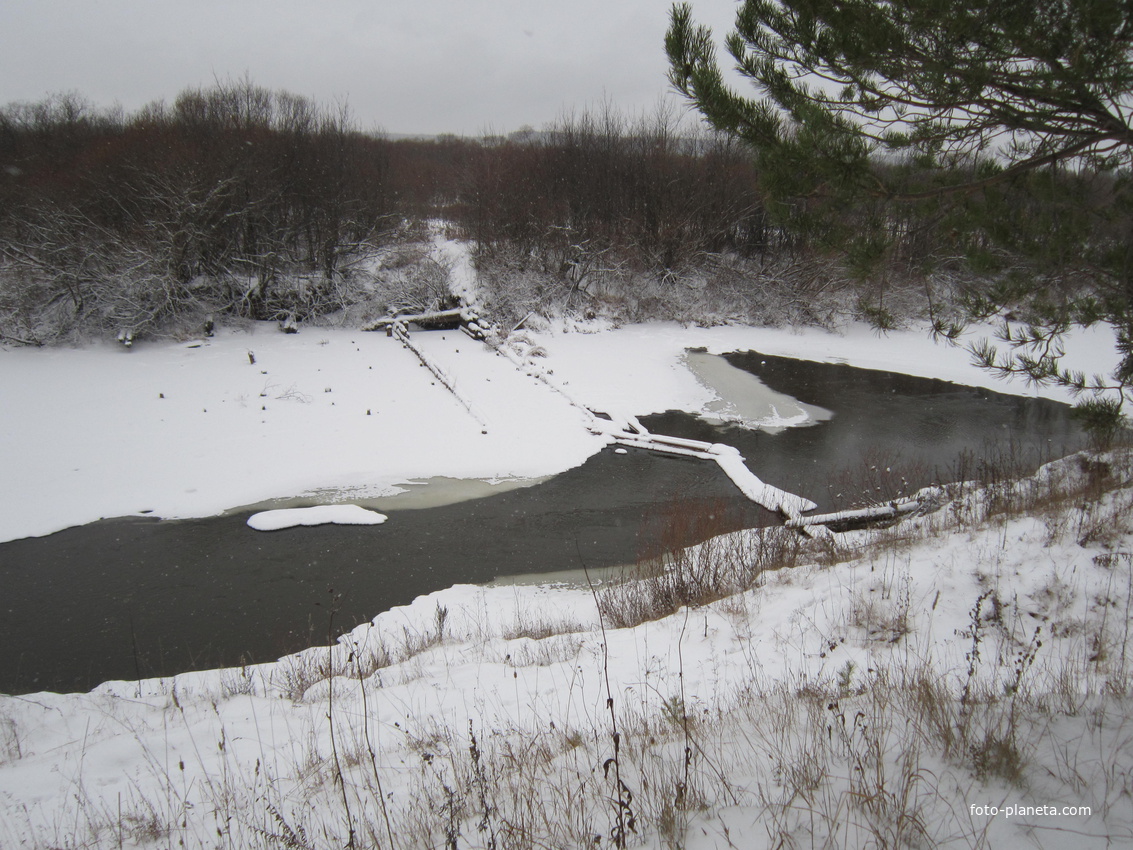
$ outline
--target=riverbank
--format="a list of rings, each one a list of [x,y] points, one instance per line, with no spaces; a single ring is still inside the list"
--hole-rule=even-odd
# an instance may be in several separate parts
[[[1133,839],[1133,805],[1124,768],[1130,761],[1129,627],[1133,601],[1130,458],[1078,456],[1052,465],[1024,484],[962,487],[941,495],[940,510],[891,530],[845,534],[838,549],[800,548],[766,531],[718,537],[689,554],[672,553],[663,576],[683,575],[690,589],[743,566],[750,589],[664,614],[648,581],[591,590],[574,586],[453,587],[384,613],[331,648],[311,649],[270,664],[102,686],[89,695],[0,697],[0,844],[33,847],[283,847],[580,846],[627,831],[627,846],[772,848],[787,842],[854,847],[876,845],[1106,847]]]
[[[613,607],[641,608],[632,588],[622,600],[575,586],[453,587],[384,613],[333,647],[312,649],[266,664],[101,686],[90,694],[0,697],[0,845],[39,847],[580,846],[627,831],[630,846],[930,845],[1084,847],[1131,840],[1128,627],[1133,609],[1129,468],[1121,458],[1079,458],[1049,468],[1023,489],[996,479],[948,494],[937,513],[886,532],[853,533],[837,548],[799,549],[757,532],[720,538],[669,565],[714,569],[766,562],[749,589],[623,628],[612,628]],[[316,330],[292,338],[256,328],[205,341],[118,349],[0,352],[6,433],[4,462],[16,473],[3,497],[6,534],[21,536],[103,515],[191,515],[305,490],[385,489],[454,460],[469,477],[540,474],[602,447],[561,396],[493,355],[480,356],[464,336],[419,335],[463,386],[480,376],[479,409],[497,412],[487,434],[390,339]],[[718,416],[718,398],[679,361],[686,347],[792,354],[988,385],[961,350],[935,346],[920,332],[877,337],[865,327],[834,334],[741,328],[693,329],[664,325],[625,329],[551,328],[530,335],[536,363],[594,409],[637,415],[676,408]],[[1111,350],[1098,343],[1096,367],[1085,347],[1070,352],[1086,370],[1105,369]],[[1031,808],[1015,818],[987,813],[1008,804]],[[269,378],[281,387],[270,401],[258,393]],[[389,378],[388,386],[365,383],[371,370]],[[147,460],[168,464],[149,478]],[[487,403],[499,378],[501,404]]]
[[[489,420],[485,428],[404,349],[385,335],[314,327],[289,336],[266,324],[226,330],[209,339],[136,344],[131,350],[109,343],[73,349],[0,348],[0,429],[9,436],[0,446],[6,486],[0,511],[0,541],[45,534],[102,518],[133,516],[176,518],[211,516],[233,508],[298,497],[309,503],[375,499],[405,491],[407,482],[438,477],[502,482],[543,477],[576,467],[607,444],[608,438],[587,431],[587,418],[562,394],[527,373],[536,370],[590,408],[633,417],[677,409],[713,418],[721,400],[683,361],[686,349],[702,347],[713,353],[745,350],[901,372],[1026,395],[1036,392],[1020,382],[1001,382],[971,365],[963,349],[934,343],[923,329],[879,335],[863,324],[837,332],[739,327],[696,328],[661,323],[617,329],[573,323],[526,334],[526,371],[456,331],[417,333],[413,338],[444,368]],[[1113,341],[1100,332],[1083,331],[1073,338],[1067,365],[1089,372],[1104,371],[1113,360]],[[1044,387],[1037,395],[1067,401],[1064,391]]]

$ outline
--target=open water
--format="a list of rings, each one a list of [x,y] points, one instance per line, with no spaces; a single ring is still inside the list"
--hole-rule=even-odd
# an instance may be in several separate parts
[[[169,675],[194,669],[268,661],[304,647],[321,643],[391,607],[452,584],[488,582],[500,576],[628,564],[664,545],[697,543],[704,534],[778,522],[777,517],[747,501],[713,462],[608,449],[581,466],[529,487],[431,508],[382,507],[390,519],[382,525],[304,527],[264,533],[246,527],[248,511],[202,520],[111,519],[37,538],[0,543],[0,692],[84,691],[105,680]],[[745,353],[726,358],[776,391],[834,413],[827,421],[771,433],[711,423],[680,412],[642,418],[656,432],[736,445],[762,480],[817,501],[820,511],[852,506],[865,499],[887,499],[937,481],[969,477],[985,459],[1009,456],[1029,467],[1079,449],[1084,442],[1065,405],[890,373]],[[687,519],[709,511],[717,518],[707,526]]]

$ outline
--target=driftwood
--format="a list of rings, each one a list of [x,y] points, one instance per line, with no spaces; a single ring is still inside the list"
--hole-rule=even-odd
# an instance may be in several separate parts
[[[870,524],[894,520],[902,516],[920,511],[923,507],[921,501],[915,499],[902,501],[894,501],[887,504],[858,509],[804,517],[800,516],[789,519],[784,525],[802,530],[815,525],[822,525],[833,530],[847,530],[863,527]]]
[[[384,317],[362,327],[362,331],[374,331],[383,329],[396,324],[404,325],[413,323],[423,327],[450,328],[475,320],[476,316],[466,308],[456,308],[451,310],[436,311],[414,314],[397,315]]]
[[[734,447],[671,436],[654,434],[648,431],[637,421],[619,423],[600,417],[590,410],[593,417],[590,430],[610,437],[616,444],[668,454],[715,461],[741,492],[751,500],[770,510],[791,518],[815,507],[813,502],[765,483],[751,472],[740,453]]]
[[[429,370],[443,387],[449,391],[468,413],[481,427],[481,433],[486,434],[488,427],[486,419],[476,408],[469,399],[467,399],[457,390],[454,379],[437,364],[433,363],[412,341],[403,323],[396,322],[390,326],[392,332],[391,335],[396,338],[417,357],[421,364]]]

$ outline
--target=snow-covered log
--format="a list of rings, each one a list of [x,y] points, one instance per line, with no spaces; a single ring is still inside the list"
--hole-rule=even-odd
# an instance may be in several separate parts
[[[394,324],[430,324],[456,321],[461,323],[473,320],[476,316],[470,313],[466,308],[456,308],[447,310],[405,315],[388,316],[379,319],[362,327],[362,331],[374,331],[382,329]]]
[[[412,342],[404,324],[396,322],[391,325],[392,333],[402,344],[416,355],[419,360],[457,400],[480,425],[483,433],[487,433],[487,420],[475,407],[470,400],[466,399],[457,391],[454,379],[437,364],[433,362]]]
[[[712,444],[714,457],[721,468],[748,498],[769,509],[791,517],[815,508],[816,504],[805,498],[782,490],[767,484],[754,475],[746,466],[743,456],[734,447]]]
[[[485,341],[485,334],[478,323],[466,323],[459,326],[460,331],[475,341]]]
[[[892,501],[887,504],[812,516],[792,518],[785,523],[788,527],[799,528],[815,525],[847,524],[865,521],[884,520],[915,512],[921,508],[921,503],[917,500]]]
[[[642,433],[630,433],[596,416],[590,428],[593,432],[608,434],[614,442],[620,445],[680,456],[686,456],[715,461],[747,498],[768,509],[790,518],[795,518],[805,511],[812,510],[817,506],[809,500],[767,484],[751,472],[738,450],[730,446],[656,434],[646,431]]]
[[[668,445],[664,443],[651,440],[647,437],[643,438],[636,435],[626,434],[620,434],[614,437],[614,442],[619,445],[634,448],[638,448],[676,456],[692,457],[705,460],[717,460],[715,456],[706,452],[694,449]]]

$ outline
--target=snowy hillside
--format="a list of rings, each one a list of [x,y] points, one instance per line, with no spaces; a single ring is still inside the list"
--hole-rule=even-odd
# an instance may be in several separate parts
[[[668,559],[626,585],[458,586],[381,614],[331,647],[314,648],[270,664],[98,687],[92,694],[0,696],[0,847],[647,847],[1110,846],[1133,842],[1128,650],[1133,598],[1130,460],[1121,454],[1056,462],[1026,484],[1006,485],[994,477],[938,495],[938,511],[886,530],[846,534],[830,545],[767,529],[720,537]],[[607,444],[570,400],[625,418],[675,408],[712,415],[722,400],[685,364],[685,349],[760,350],[988,385],[961,350],[934,346],[922,333],[818,332],[664,325],[613,329],[575,325],[530,333],[515,362],[454,331],[413,335],[483,416],[482,423],[395,341],[381,334],[313,329],[288,337],[257,326],[204,340],[53,351],[0,350],[4,487],[0,540],[39,534],[107,515],[198,516],[302,494],[356,505],[422,478],[526,479],[566,470]],[[1104,368],[1112,345],[1087,335],[1071,353],[1085,369]]]
[[[1008,491],[959,491],[931,516],[887,531],[845,535],[839,548],[803,550],[769,532],[732,535],[670,558],[669,572],[694,584],[708,576],[752,569],[753,589],[620,629],[613,621],[653,612],[658,586],[453,587],[379,616],[331,648],[313,649],[274,664],[100,687],[91,695],[0,697],[0,842],[5,846],[343,847],[412,847],[607,846],[623,827],[630,846],[742,847],[817,846],[1100,847],[1133,841],[1128,647],[1133,581],[1129,460],[1074,458],[1043,470],[1031,485]]]

